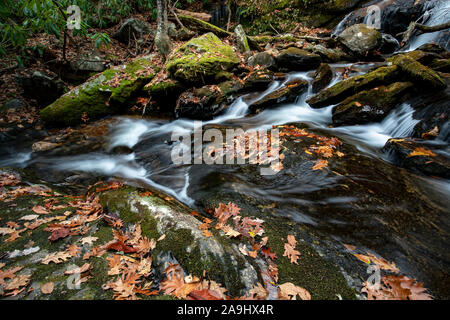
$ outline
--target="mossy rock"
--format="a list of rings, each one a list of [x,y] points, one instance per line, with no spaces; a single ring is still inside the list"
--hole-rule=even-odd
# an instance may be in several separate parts
[[[381,46],[382,40],[382,35],[374,28],[369,27],[364,24],[357,24],[351,26],[346,29],[338,36],[338,40],[348,49],[353,53],[361,57],[367,56],[367,53],[377,49]]]
[[[340,82],[310,98],[307,102],[312,108],[319,108],[338,103],[348,97],[357,93],[362,90],[369,88],[373,88],[379,85],[385,85],[394,81],[400,75],[399,68],[396,65],[381,67],[364,75],[359,76],[355,76]]]
[[[403,100],[406,92],[413,87],[413,83],[409,82],[397,82],[387,86],[382,86],[360,92],[355,95],[348,98],[333,109],[333,123],[338,125],[349,124],[347,125],[362,124],[380,121],[399,103]]]
[[[199,228],[202,222],[189,213],[193,211],[175,200],[166,200],[167,196],[153,189],[151,195],[142,196],[137,189],[128,187],[120,189],[103,193],[100,197],[102,205],[111,213],[119,214],[121,219],[127,224],[134,224],[140,222],[144,236],[155,239],[165,234],[165,239],[160,240],[152,253],[153,264],[160,274],[166,268],[168,263],[176,259],[186,273],[200,277],[206,271],[207,277],[224,285],[232,295],[242,295],[253,286],[258,279],[256,270],[239,251],[237,247],[227,238],[213,230],[213,237],[205,237]]]
[[[219,72],[229,70],[241,62],[231,46],[224,44],[214,33],[208,33],[202,36],[191,40],[175,51],[171,54],[167,63],[166,68],[172,78],[185,82],[192,83],[200,83],[212,78]]]
[[[329,85],[332,80],[333,76],[333,72],[331,68],[328,64],[321,64],[314,74],[313,76],[312,85],[312,89],[314,93],[316,93],[321,90],[325,88]]]
[[[446,88],[446,84],[444,80],[433,70],[425,66],[411,58],[408,54],[399,54],[386,60],[399,67],[412,81],[425,86],[426,87],[439,90]]]
[[[147,83],[151,81],[158,70],[151,61],[151,56],[137,59],[125,65],[109,69],[95,76],[80,86],[76,87],[69,92],[41,111],[41,118],[47,124],[61,126],[72,126],[81,123],[83,117],[93,120],[122,111],[126,108],[132,97],[136,95],[143,87]]]
[[[436,71],[447,73],[450,73],[450,59],[436,59],[428,66],[432,69]]]

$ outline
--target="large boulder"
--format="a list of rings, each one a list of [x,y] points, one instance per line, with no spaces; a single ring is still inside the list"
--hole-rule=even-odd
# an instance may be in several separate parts
[[[335,125],[346,125],[363,124],[373,122],[377,122],[383,119],[398,103],[402,102],[407,91],[413,87],[412,82],[397,82],[387,86],[380,86],[373,89],[362,91],[348,98],[334,108],[332,118]]]
[[[366,56],[370,52],[377,49],[381,46],[382,41],[382,37],[380,33],[375,29],[368,26],[364,24],[356,24],[346,29],[341,33],[339,34],[338,39],[342,44],[354,54],[361,57]]]
[[[35,99],[40,107],[45,107],[53,102],[66,92],[67,89],[63,81],[57,78],[43,73],[39,71],[34,71],[32,74],[18,77],[17,80],[19,84],[22,88],[24,92],[24,96],[33,99]]]
[[[138,19],[134,18],[130,18],[124,22],[120,28],[114,33],[113,38],[125,44],[129,44],[131,42],[139,39],[143,36],[155,32],[153,28],[147,23]]]
[[[307,100],[307,102],[311,107],[316,108],[323,107],[341,102],[346,98],[355,94],[362,90],[369,88],[373,88],[380,85],[385,85],[393,82],[400,74],[399,67],[393,65],[389,66],[381,67],[364,75],[356,76],[349,78],[338,83],[327,89],[320,92],[316,95]]]
[[[445,149],[441,154],[435,148],[432,144],[428,145],[427,143],[419,139],[391,139],[385,144],[384,151],[389,153],[391,160],[397,165],[421,174],[446,178],[446,179],[450,178],[450,160],[446,155]]]
[[[205,237],[200,227],[203,223],[191,214],[192,210],[174,200],[168,201],[166,195],[154,190],[144,195],[134,188],[125,188],[120,190],[109,191],[101,195],[100,199],[102,204],[110,214],[117,214],[126,223],[141,223],[143,234],[149,238],[157,239],[164,235],[152,253],[153,264],[158,274],[162,274],[168,263],[178,263],[186,273],[200,277],[205,271],[210,279],[222,284],[234,295],[241,295],[252,288],[258,280],[257,269],[249,262],[251,258],[244,256],[232,242],[223,235],[218,234],[211,237]]]
[[[264,96],[260,99],[252,103],[249,107],[252,112],[256,113],[261,111],[267,108],[275,107],[282,103],[290,103],[295,101],[299,95],[307,90],[308,86],[308,82],[300,79],[290,81],[284,86]]]
[[[180,117],[203,120],[210,120],[224,112],[235,97],[243,88],[242,84],[238,81],[229,80],[218,85],[209,85],[198,88],[189,89],[180,95],[177,102],[175,110],[175,114],[177,118],[182,118]]]
[[[152,80],[158,69],[152,62],[152,56],[146,56],[148,57],[138,58],[127,64],[109,69],[93,77],[85,83],[71,90],[53,103],[45,108],[41,112],[41,117],[44,122],[51,125],[66,126],[76,125],[87,119],[92,120],[98,119],[104,116],[117,113],[132,102],[132,98],[142,89],[144,85]]]
[[[321,56],[295,47],[291,47],[282,51],[281,51],[279,55],[275,58],[277,63],[278,68],[282,71],[306,71],[310,70],[315,69],[320,65],[321,61]]]
[[[240,61],[232,47],[223,43],[217,36],[212,33],[208,33],[191,40],[173,52],[169,57],[166,67],[171,77],[181,81],[192,83],[198,83],[206,81],[214,77],[219,72],[230,69],[237,65]]]
[[[446,88],[446,84],[444,80],[434,71],[411,58],[408,54],[399,54],[386,60],[394,65],[397,65],[411,80],[420,84],[426,87],[439,90]]]

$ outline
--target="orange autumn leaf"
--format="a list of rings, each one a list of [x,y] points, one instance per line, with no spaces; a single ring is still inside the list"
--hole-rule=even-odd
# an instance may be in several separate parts
[[[435,156],[437,155],[430,150],[422,147],[417,147],[419,148],[415,148],[408,156],[408,157],[419,156]]]
[[[323,159],[318,159],[320,160],[317,160],[315,164],[312,168],[312,170],[321,170],[325,167],[327,167],[328,163],[328,161]]]

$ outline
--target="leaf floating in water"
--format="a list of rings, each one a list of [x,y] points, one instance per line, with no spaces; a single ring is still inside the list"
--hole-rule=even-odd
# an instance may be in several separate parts
[[[321,170],[325,167],[327,167],[328,163],[328,161],[323,159],[318,159],[320,160],[317,160],[315,164],[312,168],[312,170]]]

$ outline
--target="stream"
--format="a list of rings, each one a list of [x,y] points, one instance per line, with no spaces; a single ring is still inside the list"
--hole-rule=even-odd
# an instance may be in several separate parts
[[[176,143],[171,142],[172,132],[193,133],[194,121],[186,119],[169,120],[119,116],[105,138],[108,146],[100,150],[74,155],[57,157],[34,155],[29,147],[12,147],[0,157],[0,167],[9,166],[24,168],[39,164],[41,169],[62,172],[66,178],[83,172],[93,176],[117,177],[161,190],[194,209],[202,209],[205,199],[215,192],[226,194],[237,193],[264,203],[276,203],[276,213],[327,237],[338,243],[347,243],[368,249],[397,264],[403,272],[424,281],[443,296],[450,295],[447,288],[450,272],[449,242],[450,224],[448,201],[450,197],[450,181],[417,175],[392,165],[389,154],[383,152],[382,148],[390,138],[410,137],[418,120],[413,118],[414,108],[407,102],[400,105],[387,116],[382,122],[332,128],[332,106],[313,110],[305,101],[313,95],[311,83],[306,93],[298,97],[295,103],[280,105],[255,115],[249,115],[249,104],[283,86],[292,79],[312,80],[308,72],[289,73],[284,81],[275,81],[266,91],[240,97],[234,101],[224,114],[210,121],[203,122],[203,126],[230,127],[240,127],[249,130],[269,129],[273,126],[291,123],[301,123],[311,129],[337,137],[352,148],[361,161],[362,168],[358,174],[351,174],[352,178],[373,187],[373,191],[382,190],[379,195],[368,195],[381,200],[377,205],[361,196],[360,190],[354,193],[339,191],[343,183],[341,177],[312,173],[310,167],[293,167],[291,174],[297,176],[289,180],[284,176],[278,177],[256,178],[244,169],[226,165],[175,165],[171,159],[171,152]],[[366,73],[376,63],[355,63],[351,64],[331,64],[335,76],[329,86],[342,80],[344,69],[351,67],[351,76]],[[444,1],[440,7],[430,9],[426,23],[432,25],[447,20],[450,2]],[[428,34],[414,38],[408,50],[412,50],[435,39],[437,34]],[[410,197],[400,189],[414,188],[420,196]],[[119,147],[125,147],[131,151],[124,154],[110,152]],[[444,152],[449,152],[449,144],[437,138],[436,142],[445,145]],[[398,184],[384,179],[386,175],[398,180]]]

